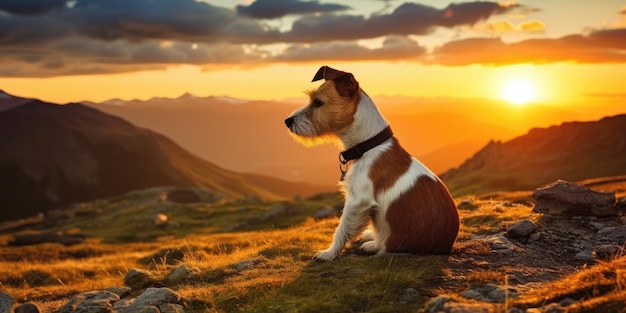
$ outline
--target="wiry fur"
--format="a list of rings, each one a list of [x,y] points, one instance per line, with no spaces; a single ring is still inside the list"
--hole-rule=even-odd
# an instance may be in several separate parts
[[[398,140],[394,137],[366,152],[362,157],[351,162],[342,187],[346,199],[343,212],[330,247],[317,253],[314,258],[318,260],[331,260],[337,257],[348,242],[361,236],[361,248],[371,253],[404,252],[426,254],[448,253],[451,249],[458,232],[459,222],[456,207],[446,187],[435,175],[416,159],[412,157],[399,145]],[[337,139],[342,148],[350,148],[378,134],[388,125],[368,95],[360,89],[352,74],[346,73],[325,82],[316,90],[309,92],[310,104],[295,112],[285,121],[291,132],[298,140],[306,144]],[[365,230],[370,223],[374,229]]]

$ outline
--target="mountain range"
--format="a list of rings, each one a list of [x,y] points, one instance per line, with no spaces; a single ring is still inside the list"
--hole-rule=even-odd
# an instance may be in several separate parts
[[[337,161],[338,147],[328,145],[306,148],[296,143],[289,135],[283,121],[290,113],[306,104],[306,97],[276,101],[261,101],[212,96],[201,98],[188,93],[176,98],[154,98],[146,100],[128,100],[114,99],[100,103],[82,102],[110,114],[119,116],[139,126],[154,130],[169,137],[191,152],[222,167],[240,172],[254,173],[281,178],[290,181],[298,181],[327,186],[335,186],[338,178]],[[523,107],[515,107],[498,101],[483,99],[443,98],[415,98],[384,96],[372,97],[382,113],[389,122],[396,136],[405,148],[437,174],[458,166],[491,141],[506,141],[523,134],[533,127],[546,127],[568,121],[588,121],[604,117],[600,112],[616,112],[623,113],[623,109],[598,104],[591,109],[582,107],[539,104],[530,104]]]
[[[493,191],[531,190],[539,186],[560,179],[574,181],[606,176],[626,175],[626,115],[617,115],[590,122],[568,122],[545,128],[533,128],[526,134],[505,142],[491,141],[458,167],[439,175],[454,195],[477,194]]]
[[[297,194],[307,195],[330,189],[322,187],[285,181],[261,175],[240,173],[222,168],[188,152],[168,138],[150,130],[137,127],[120,118],[80,104],[59,105],[32,99],[17,98],[0,91],[0,174],[0,202],[4,208],[0,214],[0,221],[33,215],[43,211],[72,203],[119,195],[133,190],[156,186],[196,186],[230,197],[256,196],[265,199],[285,199]]]

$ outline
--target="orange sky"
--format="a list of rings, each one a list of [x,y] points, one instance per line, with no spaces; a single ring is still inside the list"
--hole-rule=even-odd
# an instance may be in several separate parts
[[[16,25],[0,30],[0,88],[12,94],[60,103],[87,100],[99,102],[113,98],[130,99],[147,99],[153,97],[176,97],[188,92],[198,96],[223,95],[248,99],[267,99],[304,98],[303,91],[314,87],[309,81],[320,65],[327,65],[354,73],[364,89],[372,95],[393,95],[427,97],[500,98],[511,81],[523,79],[533,87],[534,102],[564,104],[586,104],[626,97],[626,8],[622,1],[521,1],[508,3],[463,1],[455,5],[433,0],[399,3],[339,1],[318,1],[313,9],[307,1],[297,0],[284,12],[271,7],[271,1],[178,1],[176,10],[167,6],[165,1],[145,2],[144,6],[152,6],[151,17],[140,7],[134,8],[124,1],[116,0],[100,7],[83,5],[87,0],[71,1],[56,0],[57,7],[14,8],[9,4],[0,4],[0,25]],[[437,15],[438,19],[419,19],[421,12]],[[218,16],[224,20],[221,24],[210,23]],[[197,20],[188,19],[194,14]]]

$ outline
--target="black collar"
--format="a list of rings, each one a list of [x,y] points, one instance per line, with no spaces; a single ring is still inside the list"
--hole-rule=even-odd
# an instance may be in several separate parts
[[[342,172],[341,180],[343,180],[347,171],[347,167],[344,167],[347,162],[362,157],[364,153],[377,146],[383,143],[394,136],[391,130],[390,126],[388,126],[379,133],[373,137],[350,148],[344,151],[339,154],[340,168],[341,174]]]

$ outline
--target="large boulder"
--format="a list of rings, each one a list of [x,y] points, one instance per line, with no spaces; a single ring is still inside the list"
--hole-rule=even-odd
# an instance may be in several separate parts
[[[534,212],[553,215],[574,216],[593,216],[602,217],[611,215],[615,213],[615,205],[616,201],[615,194],[610,192],[601,192],[595,191],[583,186],[580,186],[570,182],[560,180],[545,186],[535,189],[533,195],[535,202]]]

